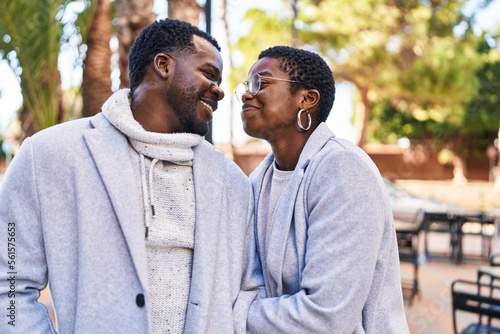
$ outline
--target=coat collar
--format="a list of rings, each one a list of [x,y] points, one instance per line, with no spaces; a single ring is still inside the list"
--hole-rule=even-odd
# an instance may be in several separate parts
[[[314,155],[322,149],[327,142],[331,139],[335,137],[335,135],[327,126],[324,122],[321,122],[311,135],[305,145],[300,155],[298,163],[296,169],[298,168],[305,169]]]
[[[310,161],[318,151],[319,152],[330,139],[335,138],[335,134],[330,130],[324,122],[321,122],[310,136],[300,155],[295,171],[296,172],[300,169],[305,170]],[[260,184],[262,181],[266,171],[274,161],[274,156],[272,152],[270,152],[250,176],[256,197],[260,196]]]

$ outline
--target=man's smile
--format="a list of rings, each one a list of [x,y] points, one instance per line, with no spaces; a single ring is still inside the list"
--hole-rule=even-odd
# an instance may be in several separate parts
[[[213,107],[209,104],[205,102],[200,100],[201,104],[207,108],[212,114],[216,108],[214,110],[214,107]]]

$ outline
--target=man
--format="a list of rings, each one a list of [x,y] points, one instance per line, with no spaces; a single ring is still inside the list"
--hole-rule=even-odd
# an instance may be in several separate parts
[[[1,240],[0,303],[3,313],[0,332],[33,333],[54,332],[45,307],[36,301],[42,289],[49,284],[59,333],[233,333],[232,305],[240,290],[246,235],[252,216],[251,190],[246,177],[237,166],[203,139],[218,103],[225,95],[220,88],[222,65],[219,45],[212,37],[187,23],[167,19],[152,23],[141,32],[129,53],[131,90],[121,90],[113,94],[96,116],[65,123],[40,132],[25,141],[10,166],[0,186],[0,236]]]

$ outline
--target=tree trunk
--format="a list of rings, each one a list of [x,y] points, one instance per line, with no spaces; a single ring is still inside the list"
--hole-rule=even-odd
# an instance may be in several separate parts
[[[368,97],[369,88],[362,86],[357,86],[361,96],[361,101],[356,105],[355,122],[354,126],[356,133],[356,144],[362,148],[366,143],[366,134],[371,112],[371,103]]]
[[[457,185],[461,185],[467,183],[467,170],[465,161],[462,155],[463,147],[464,136],[462,133],[458,133],[454,139],[453,138],[453,143],[452,147],[453,155],[451,159],[451,162],[453,166],[453,183]]]
[[[232,54],[232,50],[231,45],[229,42],[230,38],[229,37],[229,28],[227,15],[227,11],[228,5],[227,0],[222,0],[221,6],[222,10],[221,17],[224,29],[225,40],[228,41],[226,46],[229,54],[227,68],[233,68]],[[229,126],[230,134],[229,136],[230,152],[226,152],[231,159],[234,159],[234,145],[233,140],[234,136],[233,125],[233,110],[234,100],[230,98],[229,117]],[[213,121],[210,124],[211,128],[213,125]]]
[[[33,135],[37,132],[33,123],[33,116],[29,109],[23,103],[23,106],[19,109],[18,114],[18,118],[21,124],[21,130],[20,137],[16,139],[22,142],[24,139]]]
[[[82,116],[85,117],[92,116],[100,112],[102,106],[112,92],[111,87],[111,51],[109,43],[112,35],[111,12],[111,5],[109,0],[98,0],[90,21],[86,43],[88,48],[86,54],[83,71],[82,90],[83,105]]]
[[[292,10],[293,16],[291,25],[291,29],[292,41],[291,43],[293,47],[298,47],[299,42],[298,31],[295,24],[298,17],[298,3],[297,5],[298,0],[291,0],[290,3]]]
[[[153,8],[154,0],[117,0],[116,3],[117,8],[118,26],[117,30],[118,34],[119,46],[118,50],[119,56],[120,80],[120,88],[125,88],[130,86],[128,65],[128,56],[130,48],[142,29],[155,20],[156,16],[153,12]]]
[[[170,18],[188,22],[195,26],[198,26],[200,14],[202,13],[203,9],[197,2],[196,0],[168,0],[168,17]]]

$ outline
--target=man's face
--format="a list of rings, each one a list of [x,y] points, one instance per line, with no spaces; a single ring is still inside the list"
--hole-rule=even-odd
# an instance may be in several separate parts
[[[198,52],[184,57],[175,57],[176,67],[172,82],[165,95],[166,103],[170,105],[174,114],[178,121],[180,127],[179,132],[194,133],[204,136],[208,131],[208,123],[212,118],[212,114],[217,108],[218,101],[222,100],[224,93],[220,88],[221,78],[223,65],[221,55],[214,46],[204,39],[194,35],[193,40]]]

